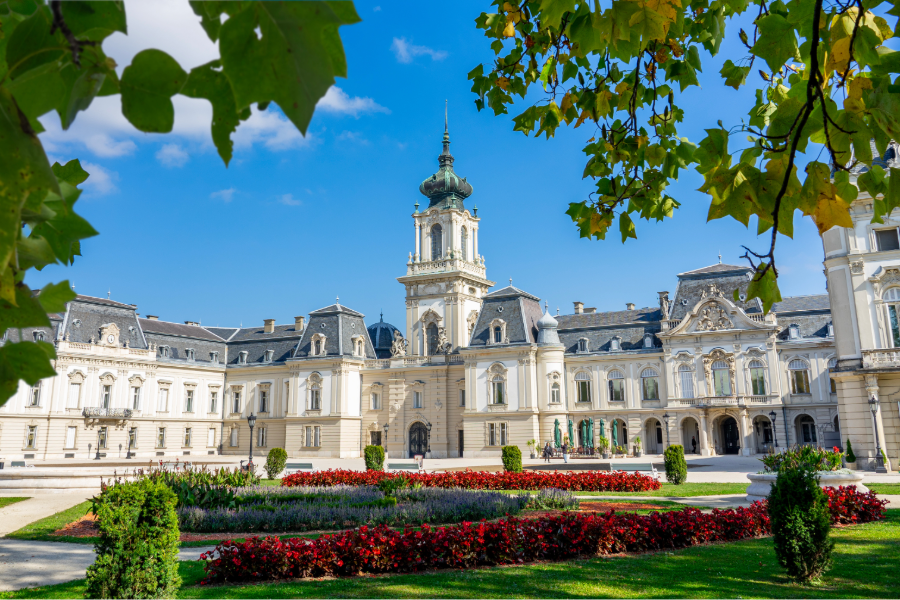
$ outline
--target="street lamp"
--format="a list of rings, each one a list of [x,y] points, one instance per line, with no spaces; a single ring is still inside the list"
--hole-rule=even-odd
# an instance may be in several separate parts
[[[877,415],[879,408],[879,401],[873,394],[869,401],[870,408],[873,416],[873,423],[875,431],[876,445],[875,470],[876,473],[886,473],[887,471],[884,463],[884,459],[880,445],[879,434],[877,424]]]
[[[778,446],[777,441],[776,420],[777,414],[774,410],[767,414],[770,418],[770,421],[772,425],[773,435],[773,444],[776,451]]]
[[[430,455],[430,434],[432,429],[432,425],[429,421],[426,425],[427,435],[427,448],[426,453]]]
[[[670,416],[670,415],[666,412],[663,416],[666,426],[666,435],[667,447],[670,446],[669,422]]]
[[[383,446],[385,450],[385,453],[387,453],[387,444],[389,425],[390,424],[386,423],[383,426],[384,435]]]
[[[253,430],[255,426],[257,417],[251,412],[247,419],[250,430],[250,438],[249,459],[247,467],[249,471],[253,472],[254,468],[252,459],[253,439]]]

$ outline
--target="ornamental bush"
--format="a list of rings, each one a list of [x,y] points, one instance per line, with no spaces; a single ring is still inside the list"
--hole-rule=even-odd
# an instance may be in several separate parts
[[[553,488],[577,491],[609,491],[636,492],[660,489],[660,484],[655,478],[638,473],[585,471],[573,472],[558,471],[554,472],[525,471],[520,473],[508,472],[459,471],[455,472],[398,474],[379,471],[326,470],[311,472],[299,472],[285,476],[282,480],[282,486],[297,486],[378,485],[383,479],[407,478],[410,484],[431,487],[500,490],[538,490],[546,488]]]
[[[677,485],[683,484],[687,478],[687,468],[682,445],[672,445],[665,449],[664,456],[666,478],[668,482]]]
[[[523,471],[522,464],[522,455],[518,445],[502,446],[502,461],[506,472],[520,473]]]
[[[853,451],[851,443],[848,437],[847,441],[846,460],[849,463],[855,463],[857,459]]]
[[[776,473],[784,469],[792,469],[803,468],[815,471],[836,471],[842,467],[841,454],[836,447],[831,451],[813,446],[805,445],[796,445],[782,452],[768,455],[760,459],[764,464],[764,473]]]
[[[285,449],[281,448],[273,448],[269,451],[264,468],[269,479],[276,479],[277,477],[284,469],[288,458]]]
[[[875,492],[870,491],[865,494],[858,492],[855,485],[822,488],[828,499],[828,503],[832,524],[853,524],[869,522],[883,519],[885,515],[885,508],[888,501],[878,499]]]
[[[776,557],[780,565],[798,582],[806,582],[817,579],[831,566],[834,542],[829,539],[831,524],[831,513],[826,493],[819,487],[816,471],[808,466],[802,465],[795,468],[781,468],[772,486],[768,501]]]
[[[379,445],[367,445],[364,449],[364,457],[367,471],[382,471],[385,458],[384,448]]]
[[[92,509],[99,523],[99,538],[95,545],[96,561],[87,570],[87,598],[175,598],[181,582],[178,572],[179,527],[176,511],[176,494],[162,482],[143,479],[137,481],[105,486],[100,495],[92,499]]]

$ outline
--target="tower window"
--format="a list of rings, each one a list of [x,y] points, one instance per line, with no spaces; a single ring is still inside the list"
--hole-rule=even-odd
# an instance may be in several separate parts
[[[461,227],[461,256],[463,260],[468,260],[468,232],[466,227]]]
[[[437,260],[441,258],[442,254],[442,228],[440,224],[436,224],[432,227],[431,232],[432,260]]]

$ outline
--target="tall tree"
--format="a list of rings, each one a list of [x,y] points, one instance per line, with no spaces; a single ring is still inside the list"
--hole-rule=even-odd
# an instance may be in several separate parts
[[[102,41],[115,32],[128,33],[123,1],[8,0],[0,3],[0,176],[0,332],[6,341],[0,348],[0,407],[16,392],[20,379],[31,385],[54,374],[54,344],[22,339],[22,328],[51,326],[47,313],[63,311],[74,295],[67,281],[48,285],[35,294],[24,282],[28,271],[52,264],[70,265],[80,253],[80,241],[98,233],[73,210],[87,175],[77,160],[51,166],[37,134],[43,131],[39,117],[56,110],[64,130],[69,128],[80,112],[87,109],[95,97],[121,94],[122,113],[132,125],[142,132],[169,133],[174,125],[174,94],[208,100],[212,106],[211,136],[219,154],[227,166],[232,156],[232,135],[242,121],[250,118],[252,104],[264,111],[272,101],[304,135],[318,101],[335,82],[335,77],[347,77],[347,66],[338,27],[361,21],[351,1],[311,2],[213,1],[189,2],[209,38],[219,46],[220,58],[186,72],[171,56],[155,48],[140,51],[118,77],[115,61],[101,50]],[[11,329],[19,331],[15,337],[6,334]]]
[[[792,237],[795,210],[812,218],[821,234],[835,226],[852,226],[849,209],[861,189],[875,197],[875,223],[900,205],[900,177],[887,177],[881,166],[872,166],[853,186],[849,173],[857,161],[872,164],[872,143],[882,155],[891,139],[900,139],[900,54],[884,45],[897,31],[900,7],[875,0],[566,0],[495,0],[496,13],[482,13],[475,22],[490,40],[496,58],[491,65],[479,65],[469,73],[478,109],[490,108],[497,115],[506,114],[516,98],[535,90],[539,100],[512,118],[515,131],[551,138],[561,125],[588,126],[584,177],[593,179],[594,189],[584,201],[571,203],[567,211],[584,237],[604,239],[617,220],[622,241],[636,237],[635,218],[660,221],[673,216],[680,203],[665,190],[683,169],[693,168],[705,177],[701,190],[710,197],[708,220],[730,217],[747,226],[755,215],[759,234],[770,232],[767,248],[748,249],[744,256],[756,271],[747,296],[760,298],[766,311],[781,298],[777,282],[776,247],[779,233]],[[698,85],[697,73],[720,51],[729,19],[746,14],[753,27],[727,34],[739,38],[741,51],[723,62],[720,85],[735,88],[757,85],[747,120],[710,129],[696,145],[678,133],[686,110],[677,103],[686,89]],[[797,163],[809,158],[803,174],[798,173]],[[692,110],[713,111],[709,105],[696,105]]]

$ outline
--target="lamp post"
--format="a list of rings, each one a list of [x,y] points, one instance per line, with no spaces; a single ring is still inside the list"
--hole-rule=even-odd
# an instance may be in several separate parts
[[[388,422],[383,425],[384,437],[383,445],[385,452],[385,456],[387,456],[387,441],[389,426]]]
[[[777,438],[776,423],[777,414],[774,410],[767,414],[770,418],[770,421],[772,425],[773,435],[773,444],[776,451],[778,446],[777,442]]]
[[[666,445],[667,447],[671,445],[670,443],[669,424],[669,422],[670,416],[667,411],[663,416],[664,422],[665,420],[666,430]]]
[[[428,422],[426,425],[427,435],[427,447],[426,454],[430,454],[430,435],[432,428],[432,423]]]
[[[250,430],[250,436],[249,459],[247,469],[253,473],[254,467],[252,459],[253,439],[253,430],[255,426],[257,417],[251,412],[247,419]]]
[[[877,415],[879,408],[879,401],[873,394],[869,401],[870,408],[873,416],[873,424],[875,432],[876,446],[875,469],[875,473],[886,473],[887,471],[884,463],[884,459],[880,445],[880,441],[877,423]]]

